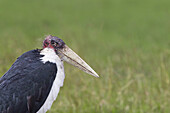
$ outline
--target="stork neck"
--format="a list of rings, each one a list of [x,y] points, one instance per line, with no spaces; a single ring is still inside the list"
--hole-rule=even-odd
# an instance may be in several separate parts
[[[48,62],[55,63],[57,67],[57,71],[55,80],[54,81],[50,92],[45,102],[42,107],[41,107],[37,113],[46,113],[48,109],[49,110],[51,108],[52,104],[56,99],[59,92],[60,88],[61,87],[63,86],[64,78],[65,78],[64,69],[63,63],[59,57],[55,52],[53,49],[49,48],[47,48],[43,49],[40,53],[40,54],[45,56],[41,57],[41,61],[44,63]]]
[[[56,63],[59,59],[61,62],[61,60],[54,50],[50,48],[44,48],[40,53],[40,55],[44,55],[44,56],[40,58],[43,63],[45,63],[49,61],[49,62],[54,63]]]

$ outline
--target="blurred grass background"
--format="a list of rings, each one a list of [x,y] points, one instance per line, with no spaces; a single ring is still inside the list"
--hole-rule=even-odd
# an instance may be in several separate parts
[[[42,42],[45,36],[51,34],[60,37],[65,41],[67,45],[80,55],[83,59],[89,63],[100,76],[100,78],[95,78],[86,74],[70,65],[65,64],[65,69],[66,77],[64,85],[61,89],[57,99],[48,113],[166,113],[170,112],[170,6],[170,0],[141,0],[83,0],[44,0],[0,0],[0,77],[7,71],[18,56],[29,50],[37,48],[41,48]]]

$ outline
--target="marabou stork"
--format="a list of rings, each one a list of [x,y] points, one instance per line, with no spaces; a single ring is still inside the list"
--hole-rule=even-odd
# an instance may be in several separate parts
[[[29,51],[20,56],[15,62],[12,66],[0,79],[0,113],[45,113],[51,108],[52,104],[55,100],[56,99],[60,89],[63,85],[64,79],[65,78],[63,62],[64,61],[71,64],[87,73],[96,77],[99,77],[97,73],[84,61],[64,43],[63,40],[62,40],[57,37],[49,35],[50,36],[47,36],[43,42],[43,49],[38,49]]]

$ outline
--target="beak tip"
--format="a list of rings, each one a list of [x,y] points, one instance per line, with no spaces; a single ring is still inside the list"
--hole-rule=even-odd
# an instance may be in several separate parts
[[[100,77],[97,73],[92,75],[95,77],[98,78]]]
[[[71,64],[75,66],[76,67],[77,67],[87,73],[93,76],[98,78],[99,76],[88,64],[84,61],[73,51],[67,46],[65,45],[64,49],[59,49],[58,52],[59,50],[59,54],[62,59],[62,60],[66,61],[66,62]]]

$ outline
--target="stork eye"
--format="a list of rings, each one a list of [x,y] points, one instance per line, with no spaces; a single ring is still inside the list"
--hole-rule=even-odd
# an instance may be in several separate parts
[[[54,40],[51,40],[51,44],[54,46],[58,46],[60,44]]]
[[[56,42],[55,41],[56,45],[60,44],[57,42]]]
[[[51,44],[54,45],[55,43],[55,41],[53,40],[51,40]]]

